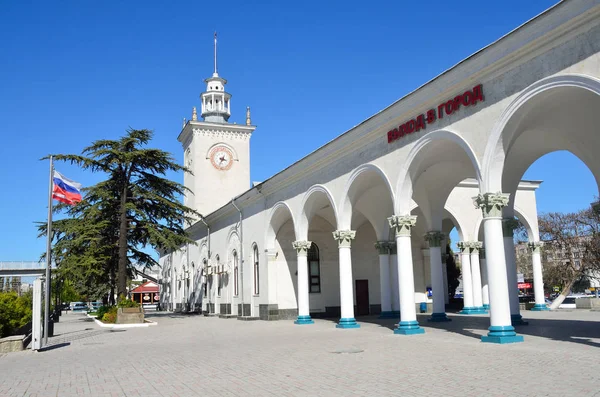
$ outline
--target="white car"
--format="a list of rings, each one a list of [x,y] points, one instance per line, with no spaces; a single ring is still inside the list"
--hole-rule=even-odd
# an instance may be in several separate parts
[[[559,309],[575,309],[576,307],[576,299],[580,297],[579,296],[575,296],[569,295],[564,300],[559,306]]]

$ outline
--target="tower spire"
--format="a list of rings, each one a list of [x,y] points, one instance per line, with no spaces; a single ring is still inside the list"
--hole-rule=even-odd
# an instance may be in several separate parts
[[[215,30],[214,35],[214,75],[218,75],[217,68],[217,33]]]

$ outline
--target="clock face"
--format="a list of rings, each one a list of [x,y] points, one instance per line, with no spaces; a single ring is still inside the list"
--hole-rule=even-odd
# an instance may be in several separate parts
[[[230,149],[224,146],[217,146],[212,149],[210,155],[210,159],[212,164],[216,169],[221,170],[226,170],[230,169],[233,163],[233,155]]]

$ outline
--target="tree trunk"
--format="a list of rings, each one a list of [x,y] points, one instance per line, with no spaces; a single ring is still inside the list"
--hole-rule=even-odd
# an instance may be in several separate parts
[[[574,276],[572,280],[570,280],[568,284],[564,287],[560,295],[554,300],[550,306],[550,310],[554,310],[557,309],[571,291],[571,289],[574,283],[579,279],[580,275],[578,274],[578,275]]]
[[[120,221],[118,245],[119,249],[118,266],[118,273],[117,293],[119,297],[126,296],[127,292],[126,286],[127,278],[127,251],[128,253],[127,240],[128,224],[126,207],[127,199],[127,181],[124,181],[124,185],[121,198],[120,209]]]
[[[115,272],[114,261],[112,261],[112,263],[110,273],[110,290],[109,301],[109,305],[114,306],[115,304],[115,286],[116,282],[115,278],[116,278]]]

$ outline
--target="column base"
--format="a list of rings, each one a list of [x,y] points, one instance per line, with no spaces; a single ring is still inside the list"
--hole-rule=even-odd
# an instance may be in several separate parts
[[[400,315],[400,311],[398,310],[392,310],[392,314],[396,317],[399,317]]]
[[[417,321],[408,321],[404,322],[402,321],[398,324],[398,328],[394,329],[394,334],[404,335],[408,335],[423,334],[425,333],[424,329],[422,329]]]
[[[473,312],[470,314],[488,314],[488,311],[482,306],[480,307],[475,307],[473,308]]]
[[[481,341],[485,343],[495,343],[499,344],[516,343],[523,342],[524,338],[516,333],[513,326],[491,326],[488,328],[489,332],[487,336],[482,336]]]
[[[399,318],[399,314],[400,313],[396,314],[392,311],[384,311],[382,312],[381,312],[378,318],[381,319]]]
[[[490,305],[488,304],[483,304],[483,306],[484,310],[488,310],[490,309]]]
[[[356,322],[355,318],[341,318],[338,324],[336,324],[336,328],[346,329],[359,328],[360,328],[360,325]]]
[[[511,314],[511,323],[513,326],[518,325],[526,325],[530,324],[528,322],[523,320],[521,315],[519,314],[514,314],[516,315]]]
[[[431,317],[428,319],[427,320],[427,321],[434,322],[447,322],[452,321],[451,319],[447,317],[446,313],[432,313]]]
[[[307,315],[303,316],[299,316],[298,315],[297,320],[294,321],[295,324],[300,325],[310,324],[314,324],[314,322],[311,318],[310,315]]]
[[[463,309],[458,313],[460,314],[464,314],[468,315],[475,314],[482,314],[477,312],[475,307],[463,307]]]
[[[549,311],[550,309],[544,304],[536,304],[529,310],[534,311]]]

